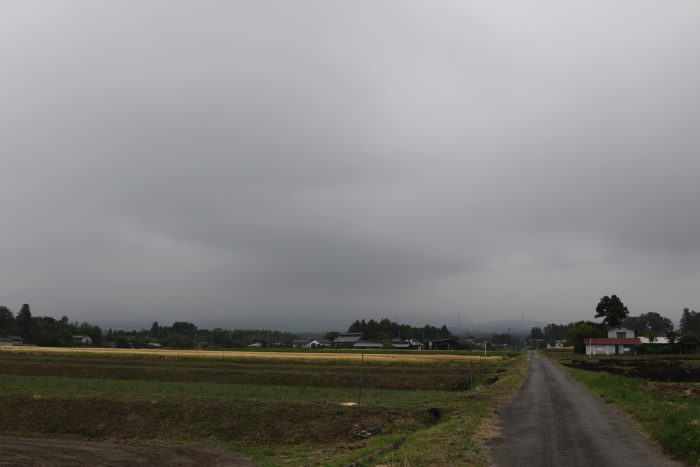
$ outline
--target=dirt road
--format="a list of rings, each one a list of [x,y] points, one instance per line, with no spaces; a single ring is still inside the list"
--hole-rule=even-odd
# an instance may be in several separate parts
[[[520,393],[501,413],[501,422],[504,434],[493,443],[493,467],[522,466],[557,466],[593,466],[597,467],[648,466],[661,467],[682,465],[668,459],[644,437],[633,429],[630,422],[622,415],[612,410],[599,400],[593,397],[548,359],[530,350],[529,375]]]
[[[251,459],[223,448],[201,445],[185,445],[160,443],[156,444],[135,444],[95,442],[72,439],[52,438],[34,438],[11,436],[0,436],[0,466],[89,466],[185,466],[246,467],[255,465]]]

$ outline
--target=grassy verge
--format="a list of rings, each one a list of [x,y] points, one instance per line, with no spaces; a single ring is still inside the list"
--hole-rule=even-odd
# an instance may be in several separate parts
[[[499,434],[495,422],[495,410],[514,396],[523,384],[527,371],[527,362],[522,353],[518,358],[509,361],[507,371],[502,372],[500,378],[491,384],[461,395],[458,404],[459,409],[442,422],[408,435],[405,441],[396,449],[370,459],[382,464],[396,466],[453,465],[484,466],[489,464],[490,452],[485,443]]]
[[[699,383],[654,383],[644,379],[616,375],[603,372],[593,372],[562,366],[568,373],[605,401],[629,414],[635,421],[643,432],[660,445],[670,455],[690,465],[700,465],[700,400],[695,390]],[[555,361],[558,356],[549,354]],[[570,354],[567,358],[572,358]]]

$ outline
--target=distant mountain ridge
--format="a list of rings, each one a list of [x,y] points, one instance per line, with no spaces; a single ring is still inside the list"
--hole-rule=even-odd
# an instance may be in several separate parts
[[[458,335],[471,334],[495,334],[508,333],[512,335],[529,335],[532,327],[542,327],[547,324],[538,320],[528,319],[510,319],[506,320],[502,320],[474,323],[470,323],[468,327],[450,329],[453,333]]]

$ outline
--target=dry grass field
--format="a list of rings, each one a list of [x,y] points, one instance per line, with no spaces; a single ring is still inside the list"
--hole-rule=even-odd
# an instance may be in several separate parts
[[[0,347],[1,352],[58,354],[111,355],[120,356],[152,356],[180,358],[232,359],[237,360],[245,359],[278,360],[334,360],[380,362],[458,362],[486,360],[503,360],[503,355],[492,355],[488,356],[430,352],[409,352],[395,353],[376,351],[371,353],[354,350],[350,350],[343,352],[334,352],[314,351],[310,352],[258,351],[230,351],[152,349],[83,348],[16,346]]]

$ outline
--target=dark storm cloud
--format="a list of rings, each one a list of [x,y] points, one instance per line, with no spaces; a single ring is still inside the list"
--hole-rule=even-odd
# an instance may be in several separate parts
[[[698,101],[700,8],[693,2],[591,2],[577,6],[539,2],[347,2],[68,2],[5,2],[0,19],[0,110],[2,303],[16,307],[27,301],[40,313],[95,321],[187,319],[230,326],[327,329],[344,327],[354,319],[400,315],[402,321],[455,324],[457,313],[474,321],[525,315],[547,321],[591,318],[599,296],[618,292],[634,312],[659,311],[676,320],[677,310],[697,302],[700,219],[697,214],[700,135]]]

